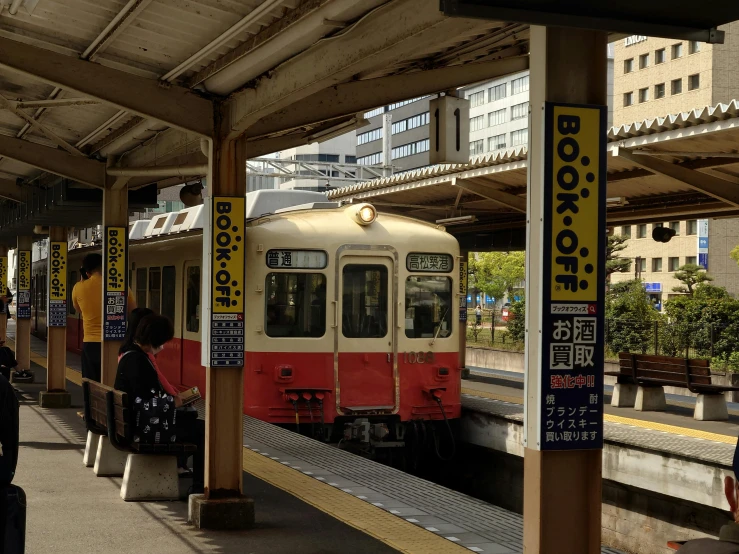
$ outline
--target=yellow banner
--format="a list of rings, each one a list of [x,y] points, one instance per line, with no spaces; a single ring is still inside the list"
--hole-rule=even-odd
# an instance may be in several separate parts
[[[105,292],[125,292],[126,274],[127,270],[126,249],[126,243],[127,227],[107,227],[105,231],[106,233],[106,239],[104,255],[105,279]]]
[[[245,254],[244,234],[245,220],[245,198],[231,197],[213,197],[212,237],[212,313],[227,313],[232,314],[244,312],[244,288]]]
[[[67,300],[67,241],[62,242],[50,242],[49,270],[49,300]]]
[[[17,287],[19,291],[30,291],[31,285],[32,256],[31,251],[21,250],[18,253],[18,278]]]
[[[8,285],[8,260],[7,256],[2,256],[0,259],[0,294],[4,294]]]
[[[464,295],[466,300],[468,289],[468,261],[461,261],[459,269],[459,294]]]
[[[606,245],[598,245],[599,225],[606,223],[599,221],[599,145],[605,130],[600,128],[600,109],[554,105],[552,121],[548,121],[547,135],[551,137],[552,181],[551,219],[552,223],[551,246],[551,300],[556,301],[597,302],[599,288],[605,286],[597,278],[598,250]]]

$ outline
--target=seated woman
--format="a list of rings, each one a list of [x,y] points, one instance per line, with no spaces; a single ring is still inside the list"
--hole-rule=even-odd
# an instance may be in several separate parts
[[[128,351],[121,353],[114,388],[126,392],[131,399],[138,398],[147,399],[152,397],[152,389],[157,394],[166,392],[174,397],[176,406],[182,406],[182,401],[178,393],[172,393],[166,389],[171,388],[176,391],[166,380],[157,366],[155,357],[174,336],[173,325],[167,317],[151,314],[141,319],[133,332],[133,341]],[[193,455],[193,486],[191,492],[195,494],[203,492],[204,480],[204,445],[205,427],[203,421],[193,418],[177,417],[177,442],[189,443],[197,445],[197,450]]]

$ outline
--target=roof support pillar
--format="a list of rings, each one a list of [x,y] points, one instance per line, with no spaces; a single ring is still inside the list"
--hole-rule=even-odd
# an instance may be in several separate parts
[[[16,323],[15,354],[18,370],[31,370],[30,332],[31,328],[30,307],[31,256],[33,241],[31,236],[18,236],[17,240],[16,261],[16,269],[17,289],[15,301],[16,305]],[[29,307],[24,314],[21,308],[24,303]]]
[[[47,390],[40,393],[39,400],[40,407],[51,408],[68,408],[71,404],[71,396],[66,390],[66,326],[52,326],[52,315],[49,304],[47,306]],[[67,287],[71,284],[66,282],[67,269],[66,264],[68,258],[66,254],[67,238],[67,228],[58,226],[50,226],[49,231],[49,250],[47,258],[49,261],[47,290],[49,299],[53,300],[55,294],[63,298],[67,297]],[[54,274],[54,262],[62,264],[59,268],[60,277]],[[60,260],[54,256],[54,252],[61,253]]]
[[[593,305],[602,309],[602,292],[598,292],[597,277],[603,274],[601,247],[596,237],[600,236],[599,224],[605,230],[605,198],[601,198],[605,175],[605,142],[591,137],[589,148],[584,138],[578,142],[572,129],[561,158],[570,156],[573,142],[583,152],[596,152],[580,164],[580,157],[565,166],[576,175],[583,174],[577,192],[587,186],[590,190],[574,201],[580,203],[566,208],[568,218],[545,204],[545,198],[564,186],[564,181],[554,180],[559,148],[545,142],[545,102],[606,106],[607,100],[607,37],[606,32],[531,26],[531,130],[529,134],[527,262],[526,267],[526,368],[524,478],[524,549],[527,553],[550,554],[561,552],[588,554],[601,549],[601,507],[602,449],[583,450],[580,444],[553,451],[544,430],[550,417],[543,406],[543,400],[555,402],[555,408],[570,408],[584,396],[576,388],[565,393],[551,390],[550,377],[558,372],[550,358],[550,343],[553,339],[552,301],[591,300],[582,291],[593,291]],[[594,243],[593,253],[584,248],[566,259],[579,264],[579,269],[563,268],[560,253],[552,254],[552,234],[561,224],[565,230],[557,232],[583,244]],[[564,278],[573,272],[580,295],[573,298],[571,283],[554,296],[552,263],[554,259]],[[602,381],[594,377],[595,405],[586,397],[586,410],[597,408],[602,399]],[[593,373],[576,362],[568,377]],[[587,185],[583,165],[595,170],[595,184]],[[563,336],[558,341],[574,349],[572,337]],[[596,413],[591,421],[596,421],[591,429],[602,433],[602,423],[598,426]],[[598,209],[584,210],[588,196]],[[583,116],[583,129],[595,129],[596,125],[585,121]],[[592,289],[585,272],[596,275]],[[555,130],[566,124],[555,117]],[[556,317],[562,319],[573,325],[571,316]],[[586,262],[595,262],[586,270]],[[547,156],[556,161],[551,166]],[[607,130],[598,125],[601,134]],[[572,243],[559,249],[569,249]]]
[[[244,315],[249,303],[264,300],[245,288],[245,250],[246,138],[224,139],[227,129],[219,129],[215,139],[208,142],[209,158],[207,184],[204,194],[203,266],[201,270],[201,302],[202,364],[206,366],[205,473],[204,494],[190,496],[189,521],[198,528],[245,529],[254,524],[254,502],[243,494],[243,424],[244,386]],[[228,329],[229,339],[223,338],[220,328]]]
[[[109,286],[108,281],[108,274],[114,266],[123,283],[122,290],[126,299],[129,287],[127,246],[128,238],[128,187],[114,189],[109,186],[104,189],[103,196],[103,273],[102,300],[101,304],[103,324],[101,350],[101,373],[102,383],[110,386],[114,386],[118,363],[118,351],[122,343],[122,338],[113,338],[111,333],[106,330],[106,311],[109,291],[115,293],[120,291]],[[125,331],[128,313],[133,307],[128,305],[128,310],[122,309],[121,313],[113,314],[117,317],[122,317],[122,324],[116,323]],[[123,261],[115,263],[111,266],[111,259]],[[122,260],[119,256],[120,252],[124,253]]]

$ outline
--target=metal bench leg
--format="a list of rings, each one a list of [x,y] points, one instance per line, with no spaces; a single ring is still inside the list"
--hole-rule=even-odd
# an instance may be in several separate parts
[[[177,470],[177,456],[161,456],[141,454],[128,454],[120,496],[127,501],[162,500],[179,500],[179,482]]]
[[[723,421],[728,420],[728,410],[726,400],[724,394],[699,394],[697,398],[694,414],[694,419],[701,421]]]
[[[615,384],[611,400],[611,406],[616,407],[634,407],[635,405],[637,393],[637,385],[622,383],[617,383]]]
[[[635,405],[635,411],[664,411],[666,408],[666,402],[663,387],[650,387],[638,386]]]
[[[100,435],[88,431],[86,445],[83,460],[83,464],[87,467],[94,467],[97,455],[99,439],[100,439]]]
[[[109,438],[101,435],[98,445],[97,457],[95,462],[94,471],[96,475],[102,477],[123,476],[126,460],[126,453],[116,449],[110,442]]]

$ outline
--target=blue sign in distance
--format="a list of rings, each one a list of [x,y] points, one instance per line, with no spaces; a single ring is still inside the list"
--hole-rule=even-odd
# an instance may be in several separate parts
[[[708,268],[708,253],[699,253],[698,258],[698,265],[707,270]]]
[[[708,249],[709,245],[709,237],[699,237],[699,248],[704,249]]]
[[[644,285],[646,293],[647,292],[657,293],[662,292],[662,284],[657,282],[653,283],[646,283],[645,281]]]

